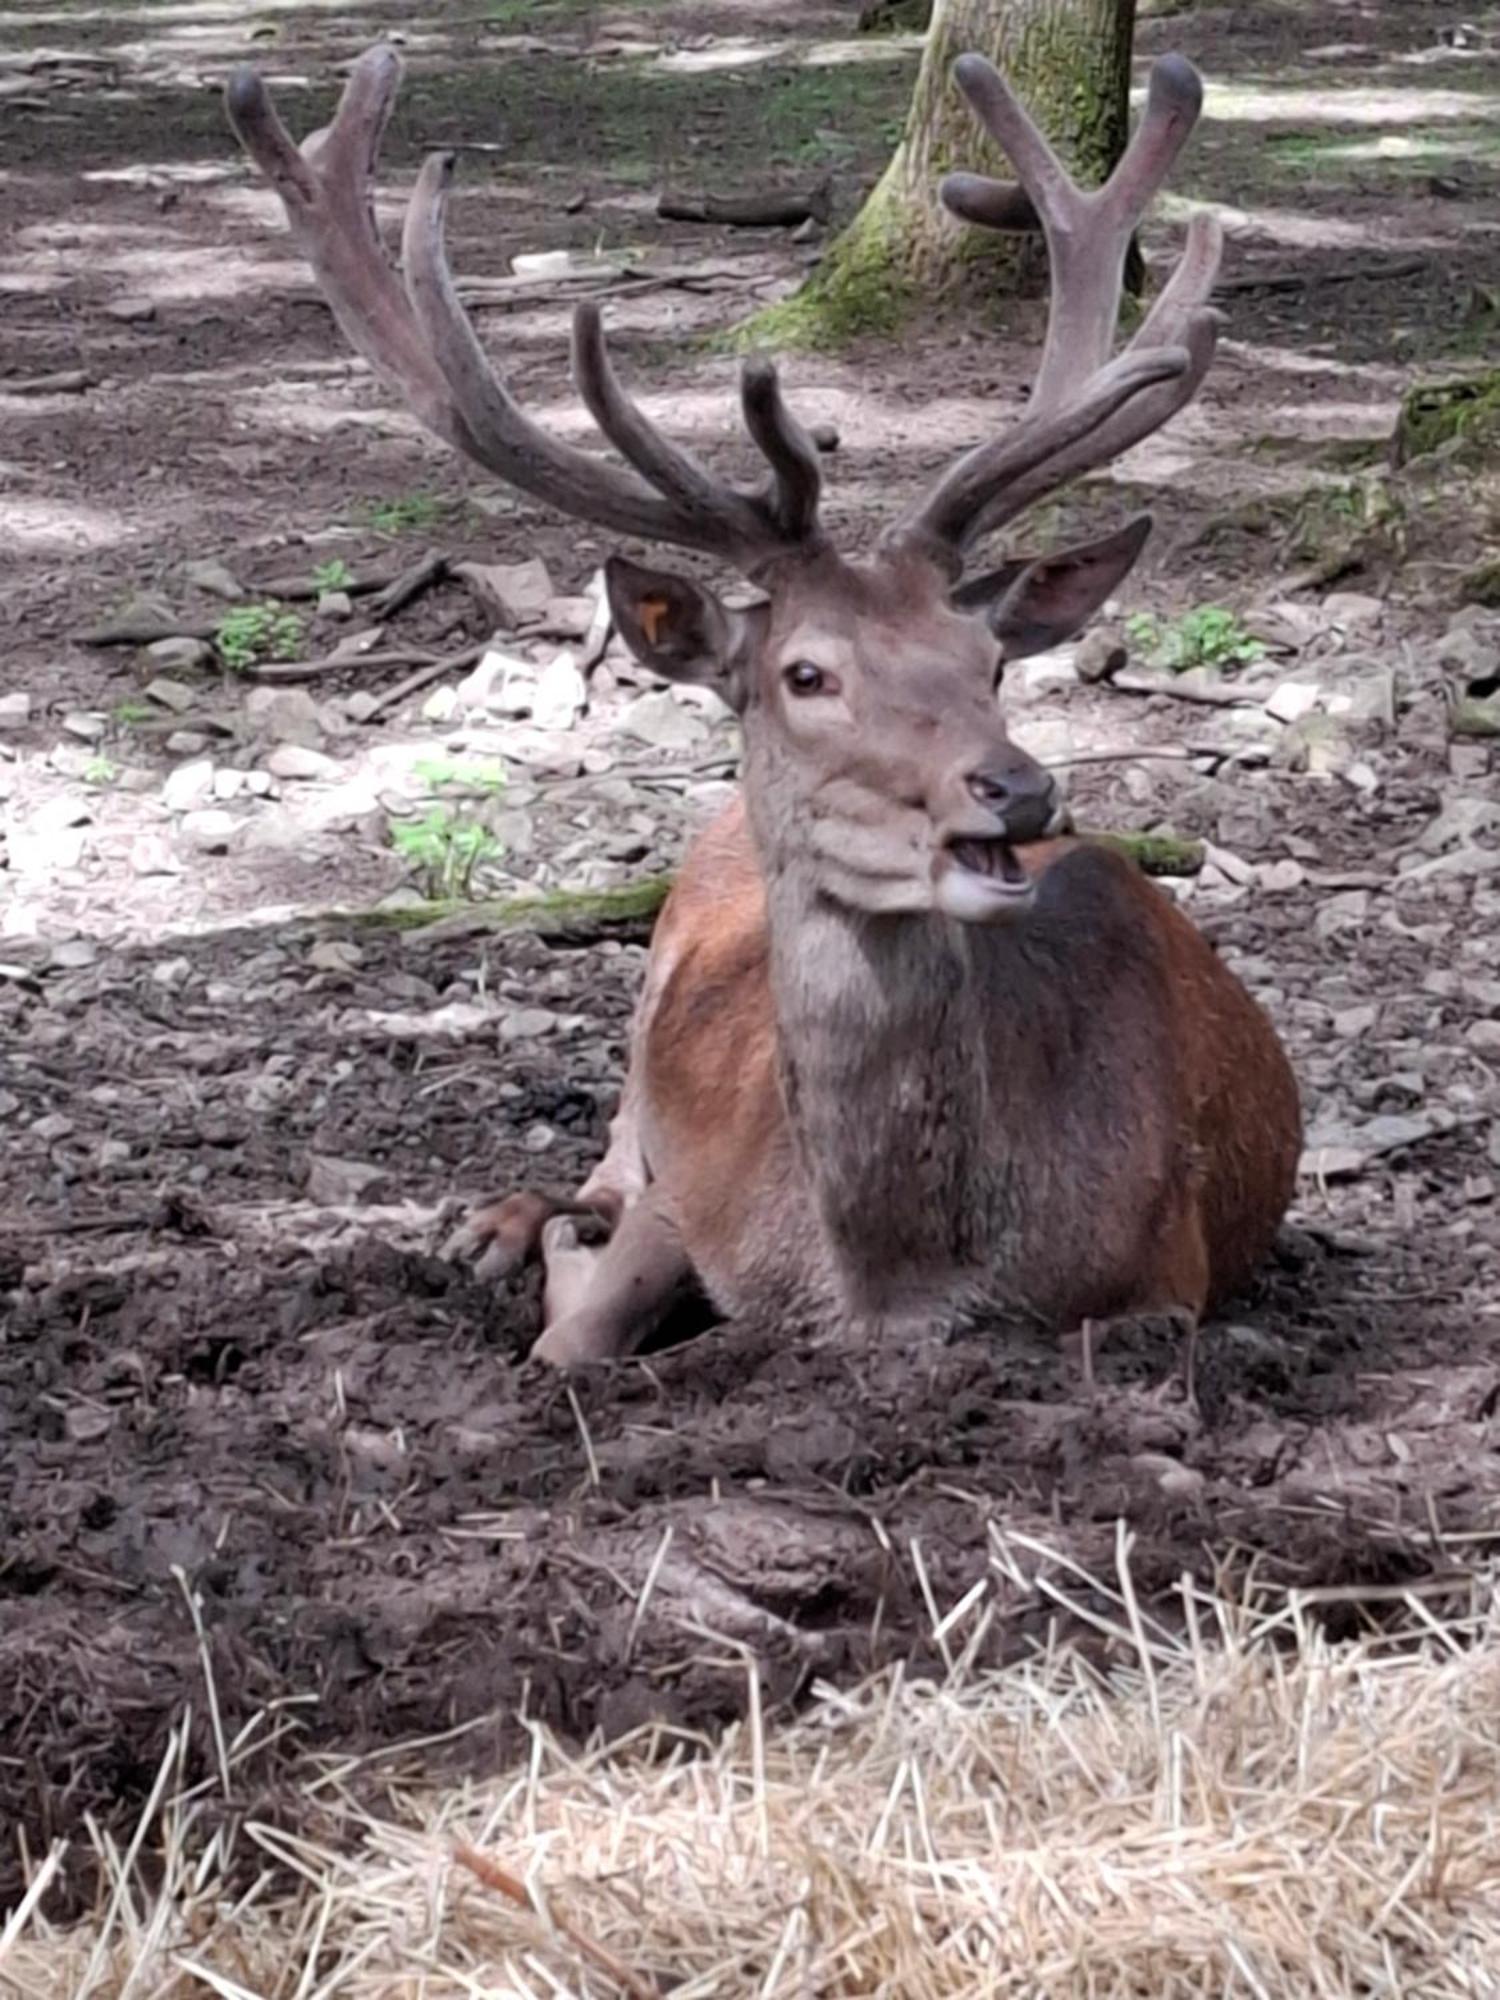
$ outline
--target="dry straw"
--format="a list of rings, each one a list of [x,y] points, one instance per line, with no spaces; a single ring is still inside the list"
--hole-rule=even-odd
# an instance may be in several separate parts
[[[997,1541],[991,1582],[1026,1580],[1105,1632],[1121,1661],[1106,1673],[1065,1644],[1001,1673],[971,1668],[993,1593],[973,1589],[940,1620],[950,1670],[942,1684],[918,1684],[892,1672],[853,1690],[824,1690],[803,1718],[779,1728],[752,1712],[715,1742],[650,1734],[580,1756],[536,1731],[525,1765],[490,1782],[438,1793],[422,1785],[420,1755],[381,1759],[383,1810],[369,1812],[370,1772],[347,1763],[308,1768],[304,1836],[247,1824],[237,1834],[265,1859],[265,1878],[235,1856],[238,1896],[225,1887],[226,1834],[195,1835],[194,1800],[172,1791],[182,1735],[169,1746],[147,1820],[126,1852],[96,1831],[104,1887],[94,1922],[64,1931],[46,1922],[46,1885],[69,1860],[56,1849],[36,1865],[31,1894],[0,1935],[0,1994],[62,2000],[538,2000],[547,1997],[891,1996],[891,2000],[1147,2000],[1185,1996],[1429,2000],[1500,1996],[1500,1620],[1474,1577],[1464,1606],[1414,1596],[1360,1642],[1331,1645],[1296,1600],[1254,1610],[1204,1598],[1189,1585],[1169,1627],[1136,1602],[1123,1537],[1115,1580],[1084,1579],[1030,1543]]]

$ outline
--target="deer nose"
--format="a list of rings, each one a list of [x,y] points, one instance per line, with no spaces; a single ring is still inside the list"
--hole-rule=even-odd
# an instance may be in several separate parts
[[[998,818],[1005,838],[1020,843],[1041,839],[1053,828],[1059,812],[1059,788],[1052,775],[1030,760],[979,768],[967,775],[967,787],[975,800]]]

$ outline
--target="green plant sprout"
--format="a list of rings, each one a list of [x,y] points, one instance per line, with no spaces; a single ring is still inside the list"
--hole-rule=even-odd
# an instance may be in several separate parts
[[[332,558],[318,565],[312,572],[312,585],[318,593],[347,590],[354,580],[350,566],[341,558]]]
[[[296,657],[302,637],[301,619],[276,600],[238,605],[226,612],[215,632],[215,643],[221,658],[231,671],[242,672],[263,659],[290,659]]]
[[[433,902],[468,896],[475,869],[483,862],[496,859],[504,850],[495,833],[480,821],[437,802],[419,820],[393,823],[390,830],[391,847],[412,866],[425,897]]]
[[[1154,613],[1137,613],[1127,620],[1126,631],[1131,643],[1155,665],[1178,674],[1199,667],[1220,671],[1253,664],[1264,656],[1265,646],[1248,632],[1236,614],[1219,606],[1207,605],[1195,608],[1165,625]]]

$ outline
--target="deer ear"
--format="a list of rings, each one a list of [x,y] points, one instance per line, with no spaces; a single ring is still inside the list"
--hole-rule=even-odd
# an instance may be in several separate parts
[[[604,570],[612,618],[631,653],[650,671],[668,680],[711,685],[733,706],[740,706],[733,693],[746,640],[747,614],[726,608],[711,591],[691,579],[641,566],[621,557],[609,557]]]
[[[1110,535],[1032,562],[1012,562],[960,589],[953,601],[966,609],[988,604],[987,619],[1008,660],[1017,660],[1056,647],[1079,631],[1125,578],[1139,556],[1152,528],[1152,517],[1145,513]]]

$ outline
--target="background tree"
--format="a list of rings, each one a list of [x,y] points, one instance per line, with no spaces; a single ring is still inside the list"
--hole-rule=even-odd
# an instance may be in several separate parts
[[[952,83],[952,62],[969,50],[984,54],[1001,69],[1080,183],[1096,184],[1106,178],[1128,138],[1129,82],[1136,0],[937,0],[901,140],[882,178],[801,292],[757,318],[756,335],[795,343],[832,344],[857,333],[893,328],[915,300],[949,297],[974,285],[990,298],[1020,296],[1040,289],[1046,261],[1039,241],[965,229],[943,210],[937,194],[942,175],[958,167],[1006,177],[1010,171]]]

